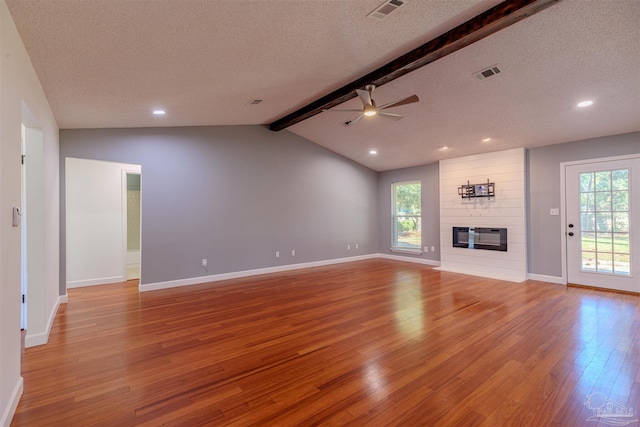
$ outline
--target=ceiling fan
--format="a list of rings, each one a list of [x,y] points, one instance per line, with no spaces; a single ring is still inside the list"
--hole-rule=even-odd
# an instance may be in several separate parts
[[[375,88],[375,85],[367,85],[364,90],[359,89],[355,90],[363,105],[363,109],[340,109],[324,110],[322,111],[343,112],[360,112],[361,114],[354,119],[344,122],[344,125],[349,126],[356,124],[359,121],[365,116],[370,117],[378,115],[394,120],[399,120],[403,117],[402,115],[390,113],[382,110],[412,103],[418,102],[419,98],[415,94],[405,98],[390,102],[378,107],[373,99],[371,95]]]

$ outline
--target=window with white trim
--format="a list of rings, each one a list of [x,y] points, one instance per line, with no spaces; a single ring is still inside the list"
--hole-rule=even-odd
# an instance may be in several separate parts
[[[421,233],[421,185],[420,181],[407,181],[407,182],[392,183],[392,250],[417,252],[421,251],[422,244]]]

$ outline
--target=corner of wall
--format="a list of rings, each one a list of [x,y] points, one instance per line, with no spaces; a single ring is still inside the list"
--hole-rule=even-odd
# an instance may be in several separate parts
[[[67,295],[58,297],[49,315],[47,324],[45,332],[37,334],[29,335],[28,328],[25,338],[25,348],[28,348],[41,345],[47,344],[52,326],[59,307],[61,303],[67,303],[68,299]]]
[[[9,427],[13,418],[23,392],[23,378],[20,376],[12,392],[7,406],[4,411],[0,420],[0,425],[4,427]]]

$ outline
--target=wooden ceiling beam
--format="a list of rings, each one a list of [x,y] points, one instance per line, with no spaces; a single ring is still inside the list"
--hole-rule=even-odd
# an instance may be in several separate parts
[[[354,81],[349,83],[334,91],[279,119],[268,125],[270,130],[279,131],[328,109],[343,103],[357,96],[356,89],[362,89],[369,84],[373,84],[378,87],[461,49],[533,15],[562,0],[507,0],[490,9],[373,71]]]

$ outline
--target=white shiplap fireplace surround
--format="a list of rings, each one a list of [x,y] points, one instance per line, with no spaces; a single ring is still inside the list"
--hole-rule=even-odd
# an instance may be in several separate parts
[[[525,152],[524,148],[510,150],[464,157],[440,161],[439,173],[440,191],[440,220],[441,270],[519,282],[526,280],[527,274]],[[483,250],[453,247],[453,227],[475,227],[508,228],[508,246],[506,251]],[[495,197],[463,198],[458,194],[458,188],[468,182],[472,184],[487,183],[487,179],[495,184]]]

